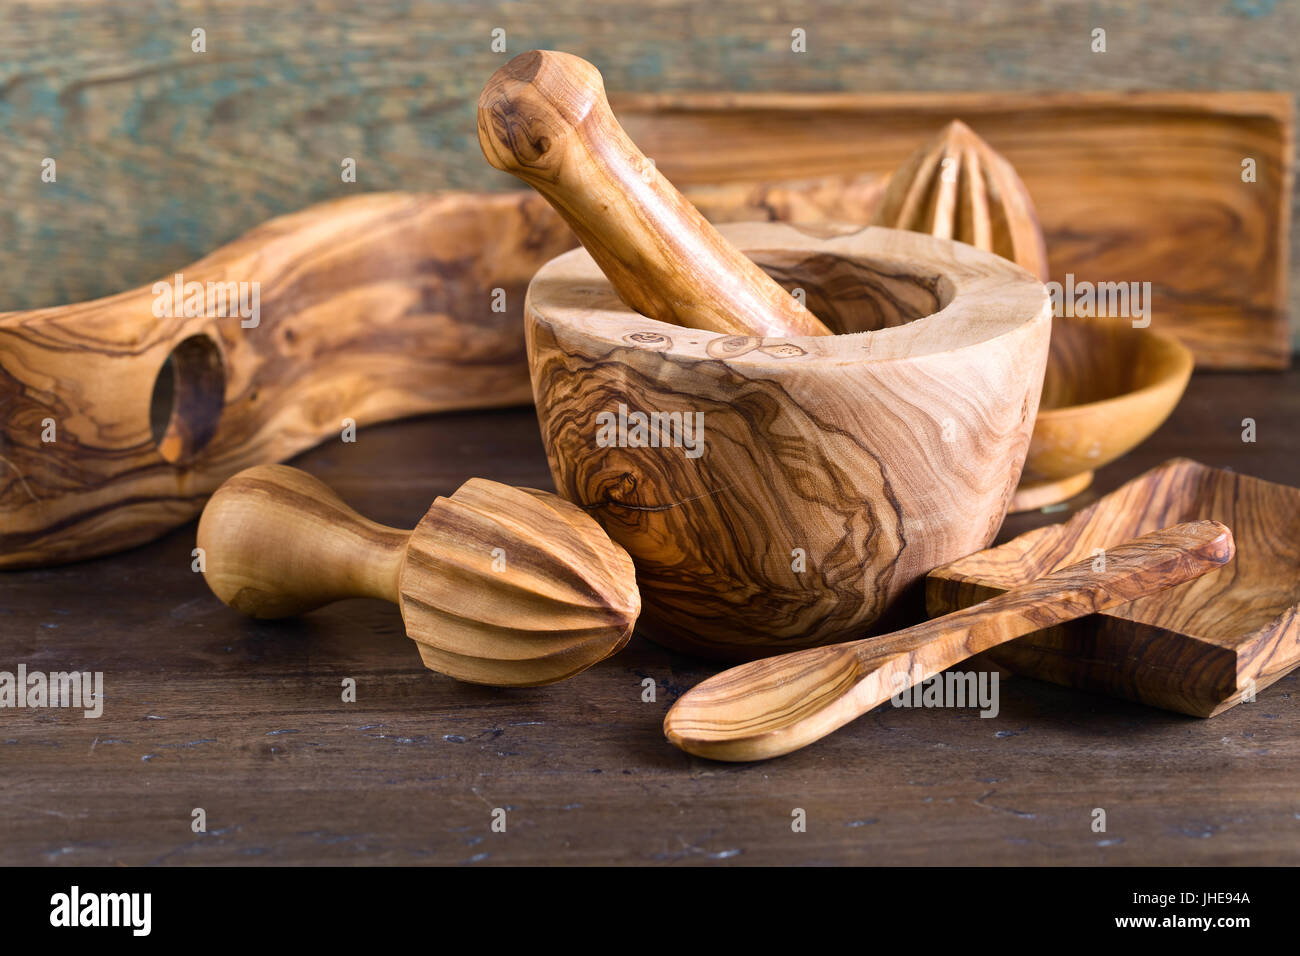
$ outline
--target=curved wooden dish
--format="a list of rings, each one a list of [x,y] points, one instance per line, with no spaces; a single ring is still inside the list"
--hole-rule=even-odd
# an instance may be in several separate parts
[[[1120,457],[1151,435],[1169,416],[1185,390],[1194,365],[1191,352],[1172,336],[1152,329],[1137,329],[1113,320],[1056,317],[1054,323],[1041,401],[1020,485],[1009,507],[1012,512],[1033,510],[1068,499],[1091,485],[1094,471]]]
[[[181,271],[186,282],[259,282],[261,318],[256,328],[243,328],[240,316],[153,317],[153,284],[97,301],[0,316],[0,568],[82,559],[143,543],[197,515],[204,500],[225,478],[249,465],[279,461],[342,431],[344,418],[359,425],[423,412],[527,403],[529,399],[517,316],[526,283],[540,263],[575,244],[566,226],[538,199],[527,195],[387,194],[345,198],[271,221]],[[150,415],[155,383],[170,356],[175,383],[171,420],[156,441]],[[511,311],[492,311],[493,288],[503,288]],[[43,441],[43,422],[53,419],[56,441]]]
[[[804,289],[808,307],[843,335],[767,340],[684,328],[650,320],[626,308],[585,250],[569,252],[543,267],[530,285],[524,311],[529,359],[541,430],[558,490],[593,514],[637,562],[645,633],[672,646],[724,659],[748,659],[855,636],[877,619],[906,588],[933,567],[988,545],[1001,523],[1019,476],[1038,402],[1050,331],[1050,303],[1041,282],[1011,262],[953,241],[877,227],[829,236],[778,224],[739,224],[720,231],[789,290]],[[648,413],[703,413],[703,454],[689,458],[684,447],[601,446],[598,415],[619,408]]]
[[[504,193],[375,193],[331,201],[268,222],[181,271],[186,281],[259,281],[261,321],[256,328],[242,328],[239,317],[154,318],[152,284],[103,299],[25,312],[0,313],[0,569],[59,563],[102,555],[146,542],[190,520],[222,480],[251,465],[278,462],[341,432],[345,417],[359,425],[450,409],[523,405],[531,401],[521,319],[525,286],[540,266],[578,242],[546,200],[531,191]],[[862,191],[861,183],[842,177],[704,191],[706,213],[716,218],[825,217]],[[175,377],[172,414],[157,436],[150,416],[154,389],[160,378]],[[42,440],[53,420],[54,442]]]

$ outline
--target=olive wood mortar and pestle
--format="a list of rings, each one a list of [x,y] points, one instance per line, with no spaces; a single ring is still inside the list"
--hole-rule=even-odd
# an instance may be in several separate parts
[[[479,101],[479,139],[487,160],[537,188],[567,220],[586,246],[548,262],[530,282],[524,328],[542,438],[558,491],[594,517],[634,560],[643,601],[642,631],[665,645],[721,659],[743,660],[859,636],[929,569],[987,546],[1000,526],[1022,469],[1042,385],[1051,321],[1049,297],[1035,276],[994,254],[936,237],[886,228],[802,230],[772,223],[711,227],[635,147],[612,115],[596,68],[570,55],[536,50],[514,58],[491,77]]]

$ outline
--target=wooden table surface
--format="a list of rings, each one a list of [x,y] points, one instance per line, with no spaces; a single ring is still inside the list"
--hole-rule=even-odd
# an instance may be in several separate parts
[[[983,720],[974,709],[879,709],[818,744],[782,759],[757,765],[714,764],[681,753],[663,741],[659,725],[672,700],[714,669],[636,638],[622,654],[567,682],[545,688],[507,691],[463,685],[423,669],[395,608],[372,600],[344,602],[293,622],[250,623],[219,603],[191,567],[192,524],[147,547],[75,566],[0,575],[1,670],[102,670],[107,704],[99,720],[58,709],[0,711],[0,864],[472,863],[1012,864],[1023,863],[1144,864],[1296,863],[1300,858],[1300,683],[1295,672],[1218,718],[1200,720],[1019,678],[1003,683],[999,716]],[[365,514],[393,525],[412,526],[431,500],[471,476],[552,488],[531,409],[433,417],[363,430],[354,445],[335,441],[297,460]],[[1271,480],[1300,485],[1300,372],[1197,376],[1173,418],[1139,450],[1100,473],[1096,488],[1071,504],[1078,507],[1170,456],[1183,455]],[[1067,513],[1010,518],[1000,539]],[[1243,418],[1257,421],[1257,442],[1241,441]],[[341,683],[357,681],[357,702],[341,702]],[[1107,830],[1093,832],[1093,809],[1106,810]],[[191,830],[195,808],[206,813],[207,832]],[[491,829],[496,808],[505,809],[505,833]],[[654,679],[656,701],[642,701],[644,679]],[[791,828],[796,807],[806,812],[806,831]]]

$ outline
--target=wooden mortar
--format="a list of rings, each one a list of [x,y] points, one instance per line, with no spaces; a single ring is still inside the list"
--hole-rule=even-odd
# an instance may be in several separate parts
[[[997,532],[1020,476],[1038,404],[1050,334],[1050,302],[1039,279],[998,256],[949,240],[886,228],[804,231],[780,223],[724,225],[720,233],[789,291],[802,290],[808,309],[840,335],[763,338],[687,328],[647,318],[624,306],[588,251],[577,249],[548,262],[532,280],[524,307],[528,358],[542,435],[558,491],[590,513],[633,556],[643,600],[642,631],[666,645],[722,659],[743,660],[859,636],[911,585],[932,568],[987,546]],[[668,431],[669,447],[636,447],[635,418],[623,444],[609,426],[622,405],[629,412],[703,415],[703,435]]]

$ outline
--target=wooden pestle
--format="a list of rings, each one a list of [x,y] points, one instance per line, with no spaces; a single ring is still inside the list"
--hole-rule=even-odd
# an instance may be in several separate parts
[[[1104,569],[1095,568],[1096,558],[1087,558],[983,602],[892,634],[770,657],[721,672],[688,691],[672,706],[663,724],[670,742],[693,754],[718,760],[749,761],[780,756],[816,741],[906,689],[974,655],[1018,637],[1103,610],[1185,582],[1226,564],[1236,551],[1230,530],[1217,521],[1204,520],[1174,525],[1104,551]]]
[[[587,61],[565,53],[535,50],[516,56],[494,73],[481,93],[478,106],[478,134],[483,153],[494,167],[512,173],[542,194],[563,217],[604,272],[626,306],[662,322],[723,333],[767,337],[830,335],[830,330],[797,300],[719,234],[634,145],[610,110],[599,71]]]
[[[615,653],[627,643],[641,607],[631,558],[585,512],[554,494],[472,478],[448,498],[438,497],[412,532],[377,525],[354,512],[325,485],[302,471],[277,464],[245,469],[219,487],[201,515],[197,543],[203,552],[205,580],[221,601],[254,618],[275,618],[299,614],[346,597],[373,597],[399,604],[408,636],[418,643],[425,666],[463,681],[501,686],[532,686],[564,679]]]

